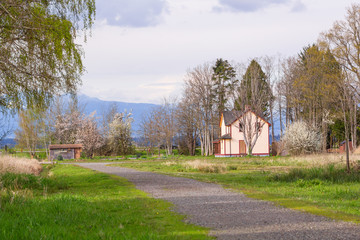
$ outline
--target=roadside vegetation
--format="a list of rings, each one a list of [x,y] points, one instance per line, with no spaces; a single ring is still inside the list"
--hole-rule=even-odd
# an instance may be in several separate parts
[[[121,178],[100,173],[70,165],[47,165],[40,176],[26,174],[0,173],[0,239],[212,239],[207,236],[207,229],[183,223],[184,216],[176,215],[171,209],[172,205],[163,201],[150,198],[144,193],[136,189],[132,184]]]
[[[8,155],[4,156],[0,156],[0,174],[7,173],[7,172],[25,174],[29,174],[38,175],[42,172],[42,167],[37,160],[33,159],[19,158],[12,157]]]
[[[338,154],[328,154],[324,155],[314,155],[291,157],[259,157],[225,158],[172,159],[148,161],[135,161],[118,164],[116,166],[136,168],[140,170],[158,172],[176,176],[187,177],[203,181],[218,183],[224,186],[244,193],[253,198],[272,201],[283,206],[336,219],[360,223],[360,156],[355,155],[351,156],[352,172],[347,172],[345,164],[346,157]]]

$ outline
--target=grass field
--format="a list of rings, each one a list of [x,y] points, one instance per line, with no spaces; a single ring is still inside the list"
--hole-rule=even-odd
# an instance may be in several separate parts
[[[255,157],[233,158],[198,158],[146,161],[135,161],[119,164],[119,166],[135,168],[140,170],[158,172],[177,176],[188,177],[204,181],[218,183],[230,188],[243,192],[249,196],[254,198],[272,201],[287,207],[329,217],[335,219],[360,223],[360,181],[359,162],[360,156],[352,156],[352,164],[354,171],[350,173],[345,172],[345,158],[340,155],[318,155],[316,156],[290,157]]]
[[[207,236],[208,230],[197,226],[189,225],[183,222],[184,217],[176,214],[170,210],[172,206],[168,203],[150,198],[144,193],[135,189],[133,185],[121,178],[69,165],[57,165],[53,167],[47,167],[41,176],[15,174],[11,173],[0,174],[0,239],[211,239]]]

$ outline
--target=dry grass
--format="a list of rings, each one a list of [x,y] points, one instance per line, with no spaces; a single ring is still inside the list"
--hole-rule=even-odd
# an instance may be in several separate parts
[[[336,153],[332,154],[326,153],[328,154],[319,154],[305,155],[290,157],[289,160],[294,162],[303,163],[310,166],[322,166],[331,164],[338,165],[338,164],[345,165],[346,163],[346,155],[344,154],[338,154]],[[350,157],[350,161],[352,165],[357,164],[360,160],[360,155],[351,154]]]
[[[31,174],[38,175],[42,172],[42,167],[38,161],[34,159],[16,158],[9,156],[0,156],[0,173],[8,172],[17,173]]]
[[[161,163],[161,165],[170,166],[178,164],[177,163],[173,161],[167,161],[163,163]]]
[[[224,163],[220,163],[218,164],[214,163],[210,163],[203,160],[196,160],[192,161],[188,161],[182,164],[184,165],[188,170],[189,168],[199,170],[200,172],[211,173],[222,173],[226,171],[227,167],[228,166]]]

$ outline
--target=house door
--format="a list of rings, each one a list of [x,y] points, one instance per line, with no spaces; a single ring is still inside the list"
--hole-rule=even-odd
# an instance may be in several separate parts
[[[239,154],[246,154],[246,146],[244,140],[239,140]]]

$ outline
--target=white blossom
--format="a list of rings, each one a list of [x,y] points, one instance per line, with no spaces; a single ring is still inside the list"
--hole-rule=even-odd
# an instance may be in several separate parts
[[[286,132],[283,139],[286,147],[288,151],[292,154],[297,154],[312,153],[320,150],[322,145],[322,139],[321,134],[309,126],[304,121],[298,121],[293,123],[287,127]]]

